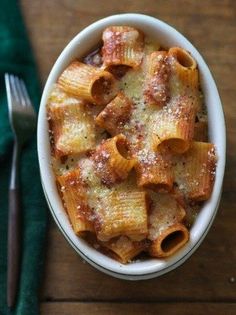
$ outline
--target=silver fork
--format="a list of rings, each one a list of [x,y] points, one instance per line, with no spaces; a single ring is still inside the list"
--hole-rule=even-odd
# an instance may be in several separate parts
[[[18,285],[20,263],[21,241],[21,217],[19,191],[19,173],[18,171],[20,154],[23,146],[32,135],[36,125],[36,115],[23,80],[11,74],[5,73],[5,81],[7,96],[10,123],[14,138],[14,142],[12,164],[9,188],[9,203],[8,226],[8,260],[7,283],[7,302],[9,307],[14,307],[16,296]]]

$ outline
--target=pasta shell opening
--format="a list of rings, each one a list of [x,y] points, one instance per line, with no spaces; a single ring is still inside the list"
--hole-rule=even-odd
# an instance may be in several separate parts
[[[115,83],[113,79],[112,74],[111,77],[103,76],[94,81],[91,92],[92,96],[96,102],[97,103],[103,105],[107,104],[115,95],[114,93],[115,87]]]
[[[150,254],[154,257],[158,257],[163,258],[168,257],[172,255],[187,243],[189,239],[189,232],[187,228],[181,223],[177,223],[167,228],[166,230],[162,231],[161,235],[154,241],[153,242],[150,249]]]
[[[161,244],[161,248],[164,253],[172,252],[179,248],[179,245],[182,244],[185,239],[185,235],[184,231],[180,230],[178,230],[171,233],[165,238],[163,240]]]
[[[131,158],[127,143],[125,137],[124,137],[120,135],[117,138],[115,145],[118,152],[121,156],[127,160],[130,160]]]
[[[170,49],[169,53],[174,56],[174,57],[181,66],[185,68],[191,69],[195,69],[196,67],[196,63],[194,59],[192,57],[186,50],[176,47],[171,49]]]
[[[175,138],[171,138],[171,139],[164,140],[158,147],[158,150],[162,151],[166,149],[166,147],[170,149],[173,152],[179,154],[181,154],[187,151],[190,145],[190,143],[189,142],[182,139]]]

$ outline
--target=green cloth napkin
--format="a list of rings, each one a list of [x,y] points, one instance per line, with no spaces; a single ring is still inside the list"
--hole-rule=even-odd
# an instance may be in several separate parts
[[[18,75],[24,79],[28,90],[36,110],[38,109],[40,93],[39,84],[31,49],[26,34],[19,8],[18,0],[1,0],[0,3],[0,315],[10,314],[21,315],[33,315],[39,313],[38,306],[38,289],[40,281],[43,258],[43,252],[47,218],[45,200],[42,192],[40,180],[37,156],[36,139],[36,133],[23,151],[20,168],[21,188],[21,197],[23,224],[22,247],[22,256],[21,275],[19,284],[18,297],[15,309],[11,311],[7,309],[6,298],[7,251],[8,196],[8,188],[11,163],[13,138],[8,119],[8,113],[4,79],[4,73],[6,72]]]

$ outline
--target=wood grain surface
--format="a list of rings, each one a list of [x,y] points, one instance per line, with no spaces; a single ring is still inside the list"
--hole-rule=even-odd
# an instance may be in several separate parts
[[[107,0],[102,1],[90,0],[21,0],[21,5],[39,69],[42,85],[44,83],[54,62],[68,41],[90,23],[108,15],[125,12],[137,12],[151,15],[165,21],[181,32],[199,49],[209,66],[217,83],[224,107],[227,126],[227,164],[222,199],[217,217],[208,235],[196,253],[182,266],[175,271],[156,279],[138,282],[129,282],[112,278],[97,271],[82,260],[74,251],[65,240],[51,219],[50,224],[47,244],[45,270],[40,297],[42,315],[103,314],[107,315],[134,314],[168,314],[173,315],[198,314],[215,314],[219,315],[236,314],[236,236],[236,202],[235,198],[236,184],[236,78],[236,2],[232,0],[179,1]]]

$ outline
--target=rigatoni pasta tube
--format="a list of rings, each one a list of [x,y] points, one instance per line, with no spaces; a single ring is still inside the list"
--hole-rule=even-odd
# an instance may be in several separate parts
[[[182,224],[181,223],[177,223],[171,226],[170,226],[163,231],[157,239],[153,241],[149,249],[149,252],[151,256],[160,258],[164,258],[168,257],[172,255],[187,243],[189,239],[189,232],[187,228]]]
[[[57,181],[59,192],[62,198],[65,208],[67,212],[72,225],[73,229],[77,235],[82,235],[86,232],[94,232],[93,224],[88,219],[91,214],[89,207],[87,203],[86,193],[86,189],[80,177],[80,169],[76,169],[61,176],[57,176]]]
[[[143,241],[138,241],[140,242],[130,240],[127,236],[121,236],[119,237],[111,240],[107,242],[100,242],[101,246],[105,248],[109,255],[124,264],[130,261],[144,250],[147,248],[147,242]]]
[[[167,192],[171,190],[173,183],[173,173],[170,160],[167,154],[158,153],[143,149],[137,155],[137,162],[135,166],[137,177],[137,186],[151,189],[155,191],[163,191]]]
[[[177,161],[175,169],[175,175],[176,181],[180,188],[188,199],[199,201],[203,201],[209,199],[212,191],[215,176],[216,156],[215,149],[214,145],[210,143],[198,142],[193,142],[190,148],[184,155],[177,157]]]
[[[134,166],[137,161],[133,158],[129,157],[129,150],[128,143],[125,136],[123,134],[119,134],[119,135],[104,141],[96,150],[92,157],[92,159],[94,162],[97,175],[101,178],[103,184],[109,186],[120,181],[125,179],[130,171]]]
[[[138,30],[128,26],[112,26],[105,29],[102,36],[103,42],[102,54],[103,56],[103,66],[106,68],[110,67],[108,66],[124,65],[132,67],[136,67],[140,65],[143,57],[143,44],[144,46],[143,34]]]
[[[171,255],[176,251],[188,241],[188,231],[185,226],[181,223],[185,217],[186,213],[184,209],[171,195],[165,194],[152,194],[151,198],[153,202],[149,218],[149,232],[148,237],[152,242],[149,251],[152,256],[157,257],[167,257]]]
[[[53,155],[57,158],[70,154],[79,154],[95,147],[95,124],[93,118],[86,109],[86,105],[85,102],[75,97],[68,95],[56,86],[55,85],[47,104],[47,111],[49,126]]]
[[[116,91],[116,83],[115,79],[112,74],[107,71],[101,69],[90,65],[84,64],[78,61],[74,61],[67,67],[61,75],[58,80],[59,85],[67,92],[71,94],[75,95],[90,102],[100,105],[104,105],[108,103],[111,99],[115,97]]]
[[[197,66],[195,59],[185,50],[179,47],[173,47],[171,48],[170,48],[168,53],[169,57],[169,62],[171,66],[173,79],[177,82],[179,81],[179,86],[177,86],[177,90],[179,90],[178,87],[182,89],[181,84],[186,88],[194,89],[197,90],[199,86],[199,82]]]
[[[146,66],[146,79],[144,93],[145,99],[148,104],[155,104],[160,107],[163,107],[169,99],[170,97],[169,85],[170,67],[168,61],[168,55],[166,51],[156,51],[151,54],[147,57]]]
[[[98,239],[102,241],[107,241],[111,239],[120,235],[124,235],[129,237],[130,239],[138,241],[144,239],[147,235],[147,208],[148,204],[147,197],[146,193],[142,191],[134,191],[126,191],[112,192],[102,200],[100,205],[95,209],[96,216],[95,223],[95,228]]]
[[[189,146],[194,134],[194,127],[196,112],[195,107],[193,103],[192,98],[187,96],[173,98],[170,103],[161,110],[157,112],[153,115],[152,122],[150,126],[152,135],[152,146],[153,150],[159,150],[164,147],[164,148],[168,147],[174,152],[178,153],[182,153],[188,150]]]
[[[128,121],[130,117],[132,109],[132,102],[124,93],[120,92],[119,92],[117,96],[104,108],[104,110],[99,113],[95,120],[96,124],[105,129],[113,136],[118,134],[122,132],[124,128],[124,126]]]

